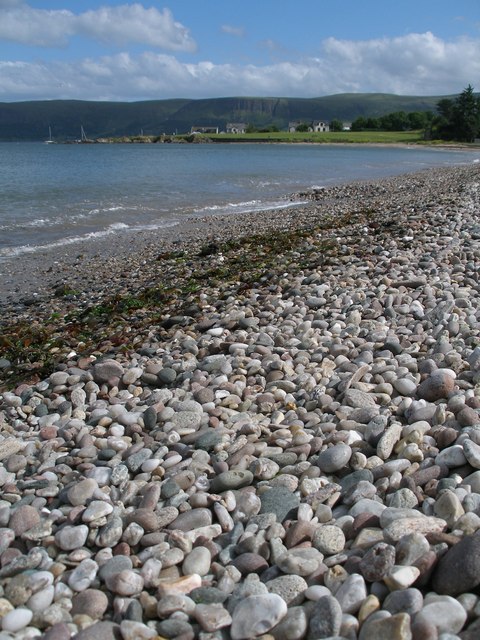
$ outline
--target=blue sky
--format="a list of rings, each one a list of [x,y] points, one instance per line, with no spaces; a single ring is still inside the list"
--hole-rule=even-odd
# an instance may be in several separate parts
[[[468,83],[480,91],[480,0],[344,0],[340,2],[329,0],[187,0],[124,2],[115,0],[71,2],[64,0],[0,0],[0,101],[44,99],[129,100],[162,99],[175,97],[198,98],[230,96],[284,96],[311,97],[349,92],[384,92],[405,95],[446,95],[460,92]]]

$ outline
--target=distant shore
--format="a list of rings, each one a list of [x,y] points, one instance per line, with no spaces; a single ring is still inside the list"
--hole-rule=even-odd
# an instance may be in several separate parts
[[[298,133],[277,132],[265,133],[239,134],[177,134],[145,135],[110,137],[80,140],[46,141],[47,144],[104,144],[243,144],[247,143],[258,144],[322,144],[376,146],[391,146],[395,147],[414,146],[469,150],[479,150],[480,143],[471,143],[451,142],[439,140],[426,140],[417,132],[360,132]]]

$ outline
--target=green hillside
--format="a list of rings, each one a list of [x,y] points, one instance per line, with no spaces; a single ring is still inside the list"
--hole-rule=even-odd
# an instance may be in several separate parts
[[[352,121],[360,116],[377,117],[396,111],[434,111],[439,100],[447,96],[426,97],[385,94],[339,94],[311,99],[289,98],[235,97],[196,100],[180,99],[134,102],[96,102],[69,100],[39,101],[0,103],[0,141],[45,140],[50,126],[54,140],[67,141],[79,138],[82,125],[89,138],[129,136],[141,134],[153,135],[189,132],[192,126],[214,125],[223,130],[228,122],[243,122],[259,127],[274,125],[281,130],[286,129],[290,120],[333,120]]]

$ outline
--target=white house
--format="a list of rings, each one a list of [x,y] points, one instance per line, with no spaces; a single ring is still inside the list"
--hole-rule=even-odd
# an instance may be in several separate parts
[[[330,128],[328,123],[323,121],[313,121],[312,126],[313,131],[316,132],[329,132]]]
[[[288,127],[288,132],[292,133],[297,131],[299,125],[308,125],[308,132],[326,132],[330,131],[329,123],[322,121],[317,120],[315,121],[295,121],[289,122]]]
[[[226,133],[235,134],[242,134],[246,133],[247,125],[246,123],[227,123],[226,126]]]

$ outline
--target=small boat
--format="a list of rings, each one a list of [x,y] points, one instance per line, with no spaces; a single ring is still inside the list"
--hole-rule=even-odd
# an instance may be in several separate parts
[[[74,142],[81,143],[92,143],[95,141],[94,140],[87,138],[83,126],[81,126],[81,135],[80,139],[79,139]]]
[[[52,135],[51,128],[49,125],[49,136],[47,140],[45,140],[45,144],[56,144],[56,142],[52,139]]]

